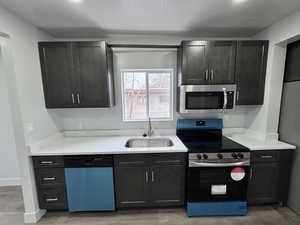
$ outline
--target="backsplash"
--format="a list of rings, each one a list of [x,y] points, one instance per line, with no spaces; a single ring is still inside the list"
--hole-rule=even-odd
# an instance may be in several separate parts
[[[55,116],[60,119],[55,121],[58,125],[63,131],[82,130],[102,130],[107,129],[111,130],[116,129],[145,129],[148,123],[144,122],[122,122],[122,113],[121,108],[117,103],[117,106],[109,109],[71,109],[49,110],[49,112]],[[186,115],[174,113],[174,117],[172,121],[153,121],[153,127],[157,129],[176,129],[176,122],[178,118],[223,118],[225,128],[247,128],[247,121],[253,111],[253,107],[239,106],[232,111],[224,113],[206,113]]]

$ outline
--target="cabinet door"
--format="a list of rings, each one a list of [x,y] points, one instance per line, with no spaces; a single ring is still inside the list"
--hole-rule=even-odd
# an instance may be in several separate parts
[[[44,90],[45,102],[47,108],[67,108],[74,107],[74,103],[73,86],[73,81],[71,78],[73,68],[70,44],[65,42],[45,43],[41,42],[39,45],[40,58]]]
[[[73,44],[73,48],[74,60],[76,64],[77,83],[78,89],[76,95],[76,100],[80,107],[110,107],[109,98],[109,93],[110,88],[108,78],[107,47],[105,42],[77,42]]]
[[[184,85],[189,85],[206,84],[208,81],[208,76],[207,53],[207,42],[203,41],[195,41],[193,42],[183,43],[182,48],[182,62],[181,68],[182,66],[181,83]]]
[[[287,46],[286,62],[285,67],[285,72],[284,81],[286,82],[299,81],[300,79],[300,66],[299,62],[300,52],[300,41],[299,41],[292,43]]]
[[[115,170],[116,195],[118,209],[119,208],[125,208],[144,207],[148,205],[148,185],[150,176],[148,170],[144,167],[116,167]]]
[[[278,190],[279,182],[279,163],[275,162],[267,162],[265,163],[254,163],[252,170],[252,177],[249,182],[248,197],[248,202],[251,204],[259,204],[274,203],[278,201],[278,194],[279,188]]]
[[[162,166],[152,167],[150,175],[151,185],[151,205],[156,206],[178,206],[184,204],[185,190],[185,165],[170,165],[168,166]]]
[[[237,105],[262,105],[264,100],[265,81],[268,50],[268,41],[239,41],[237,49],[237,58],[236,69],[237,87],[238,88],[237,95]]]
[[[209,75],[210,83],[213,84],[234,84],[235,82],[235,71],[236,49],[236,41],[214,41],[209,43]]]

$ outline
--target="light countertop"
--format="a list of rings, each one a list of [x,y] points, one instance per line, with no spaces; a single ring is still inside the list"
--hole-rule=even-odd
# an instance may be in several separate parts
[[[250,135],[246,133],[244,133],[240,134],[226,135],[225,136],[234,141],[248,148],[253,151],[258,150],[279,150],[296,149],[296,147],[292,145],[276,140],[268,141],[261,140]]]
[[[187,149],[177,136],[156,136],[152,138],[168,138],[173,142],[173,146],[167,147],[157,147],[135,148],[129,148],[125,147],[126,142],[130,139],[141,138],[140,136],[114,136],[92,137],[65,137],[61,135],[57,135],[48,139],[36,144],[30,146],[30,155],[33,156],[68,155],[80,155],[103,154],[125,154],[148,153],[168,153],[183,152],[187,152]]]
[[[80,155],[103,154],[125,154],[148,153],[164,153],[187,152],[188,150],[176,135],[171,135],[153,136],[152,138],[170,138],[174,145],[169,147],[156,147],[134,148],[128,148],[124,146],[129,139],[142,138],[141,136],[112,136],[114,135],[106,136],[90,136],[85,132],[74,133],[60,134],[55,135],[36,144],[30,145],[29,155],[34,156],[68,155]],[[264,141],[246,132],[239,133],[226,133],[225,136],[238,143],[248,148],[253,151],[258,150],[278,150],[295,149],[295,146],[277,140],[269,141]]]

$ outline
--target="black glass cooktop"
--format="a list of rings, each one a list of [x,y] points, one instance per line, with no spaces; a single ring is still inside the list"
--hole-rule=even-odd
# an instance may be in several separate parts
[[[226,137],[222,136],[215,138],[196,137],[192,137],[187,138],[179,135],[178,137],[179,137],[184,144],[189,150],[190,153],[199,153],[220,152],[246,152],[250,151],[249,149],[244,146],[237,143]]]

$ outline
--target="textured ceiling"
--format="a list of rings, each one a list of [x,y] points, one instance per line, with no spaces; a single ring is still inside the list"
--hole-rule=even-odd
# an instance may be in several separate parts
[[[300,9],[300,0],[246,0],[237,4],[236,0],[85,0],[80,4],[73,3],[68,0],[0,0],[0,5],[12,11],[38,27],[43,29],[57,37],[64,37],[68,36],[79,37],[94,37],[107,34],[168,34],[202,36],[213,36],[226,37],[230,36],[241,37],[251,36],[266,27],[299,9]]]

